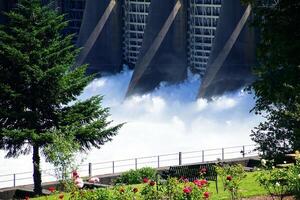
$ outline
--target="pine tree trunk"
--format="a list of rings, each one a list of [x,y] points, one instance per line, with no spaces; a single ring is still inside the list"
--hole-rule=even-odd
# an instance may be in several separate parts
[[[42,188],[41,184],[42,182],[41,178],[40,163],[39,146],[35,145],[33,145],[33,172],[34,188],[34,192],[37,196],[38,195],[42,194]]]

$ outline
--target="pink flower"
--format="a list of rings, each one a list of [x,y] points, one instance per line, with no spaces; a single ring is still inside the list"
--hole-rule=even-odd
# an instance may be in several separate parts
[[[202,179],[201,181],[201,185],[205,185],[209,183],[208,182],[206,179]]]
[[[75,185],[79,188],[83,188],[84,184],[83,180],[82,179],[78,177],[78,179],[77,177],[74,181]]]
[[[210,193],[206,191],[207,192],[204,192],[203,196],[204,194],[204,198],[208,199],[210,195]]]
[[[99,183],[100,181],[98,177],[92,177],[87,181],[90,183]]]
[[[205,168],[201,168],[200,170],[200,174],[206,174],[207,173],[207,169]]]
[[[197,179],[192,182],[199,187],[202,187],[202,183],[201,180]]]
[[[183,190],[184,193],[188,195],[192,192],[192,188],[190,187],[185,187]]]
[[[149,181],[149,179],[147,178],[143,178],[143,183],[148,183]]]
[[[232,176],[227,176],[226,180],[231,181],[232,180]]]

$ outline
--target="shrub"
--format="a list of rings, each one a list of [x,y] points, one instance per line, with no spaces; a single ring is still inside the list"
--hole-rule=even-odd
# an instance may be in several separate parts
[[[166,182],[164,184],[164,193],[168,198],[169,199],[175,199],[173,200],[183,198],[183,194],[181,186],[180,187],[179,182],[177,178],[168,178]]]
[[[143,199],[148,200],[156,200],[163,199],[163,187],[160,186],[162,185],[157,185],[156,181],[150,180],[142,189],[141,193],[143,197]]]
[[[289,170],[289,174],[288,172],[289,178],[288,177],[289,182],[289,186],[291,190],[291,192],[295,195],[297,199],[300,199],[300,155],[298,151],[296,153],[296,163],[295,165],[290,167]]]
[[[289,189],[289,180],[288,175],[289,173],[287,169],[283,169],[273,168],[275,169],[264,170],[260,173],[257,179],[261,186],[263,186],[268,192],[271,196],[279,196],[281,200],[282,198],[283,200],[284,195],[288,193]]]
[[[145,167],[137,170],[139,173],[142,179],[145,178],[152,179],[150,180],[155,180],[156,178],[157,170],[153,168],[149,167]]]
[[[217,172],[221,179],[225,190],[229,191],[232,200],[239,199],[240,197],[239,189],[241,181],[246,177],[246,174],[242,165],[238,164],[239,165],[225,165],[220,167],[216,167]]]
[[[149,167],[145,167],[137,170],[130,170],[121,174],[121,176],[117,179],[116,179],[115,183],[118,184],[137,184],[141,183],[144,178],[146,178],[154,180],[156,177],[156,173],[158,172],[154,169]]]
[[[257,178],[258,182],[266,189],[271,196],[279,196],[282,200],[286,194],[292,194],[296,196],[296,199],[300,199],[300,156],[299,152],[296,151],[296,161],[295,165],[293,165],[287,168],[281,169],[275,168],[273,165],[273,161],[263,160],[262,161],[262,166],[264,170],[259,175]]]
[[[129,170],[129,171],[122,173],[120,177],[116,179],[115,183],[118,184],[136,184],[140,183],[141,179],[140,175],[139,175],[138,171],[134,170]]]

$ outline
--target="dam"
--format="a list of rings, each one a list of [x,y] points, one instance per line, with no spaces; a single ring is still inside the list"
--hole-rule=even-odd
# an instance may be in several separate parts
[[[76,65],[89,64],[88,73],[108,74],[120,72],[126,63],[134,72],[125,96],[136,94],[142,94],[152,91],[162,83],[175,84],[182,82],[187,79],[189,71],[200,76],[202,80],[198,95],[199,98],[209,98],[239,89],[251,83],[254,79],[250,69],[256,64],[255,50],[258,39],[258,32],[247,25],[251,16],[251,6],[241,4],[239,0],[163,0],[116,0],[56,0],[54,6],[61,12],[66,14],[66,18],[69,22],[69,26],[64,33],[75,33],[74,42],[79,47],[83,47],[78,57]],[[6,1],[0,0],[0,10],[7,9]],[[50,0],[43,0],[44,5]]]

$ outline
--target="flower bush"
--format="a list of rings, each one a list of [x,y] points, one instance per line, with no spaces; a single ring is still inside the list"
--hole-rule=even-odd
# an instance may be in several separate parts
[[[295,195],[297,199],[300,199],[300,154],[297,150],[296,152],[296,163],[295,165],[290,167],[288,171],[288,177],[289,175],[288,181],[289,179],[289,185],[291,193]]]
[[[228,191],[230,194],[232,200],[239,199],[241,195],[240,194],[239,188],[242,180],[246,177],[246,174],[242,165],[238,164],[239,165],[227,165],[215,167],[218,174],[221,179],[224,186],[224,190]]]
[[[264,170],[259,175],[257,178],[258,182],[268,191],[269,195],[273,196],[279,196],[281,200],[282,198],[283,200],[284,195],[288,193],[289,190],[288,171],[287,169],[281,169],[276,168],[272,169]]]
[[[189,181],[187,182],[182,181],[175,178],[170,178],[163,183],[158,183],[154,180],[148,179],[148,182],[138,186],[125,186],[119,185],[112,188],[106,188],[85,190],[79,189],[77,186],[70,194],[70,199],[75,200],[139,200],[207,200],[211,198],[211,194],[208,190],[209,183],[203,179],[196,180],[192,182]],[[55,199],[64,199],[64,194],[60,193],[57,193]]]
[[[300,199],[300,155],[298,151],[296,151],[296,161],[294,165],[290,166],[287,168],[280,168],[270,167],[272,163],[272,161],[264,160],[263,159],[262,163],[266,163],[266,165],[263,165],[263,171],[260,176],[257,177],[257,179],[262,186],[266,189],[271,196],[279,196],[281,200],[282,199],[283,199],[285,195],[290,194],[295,195],[296,199]],[[268,165],[268,163],[271,163],[271,164]]]

